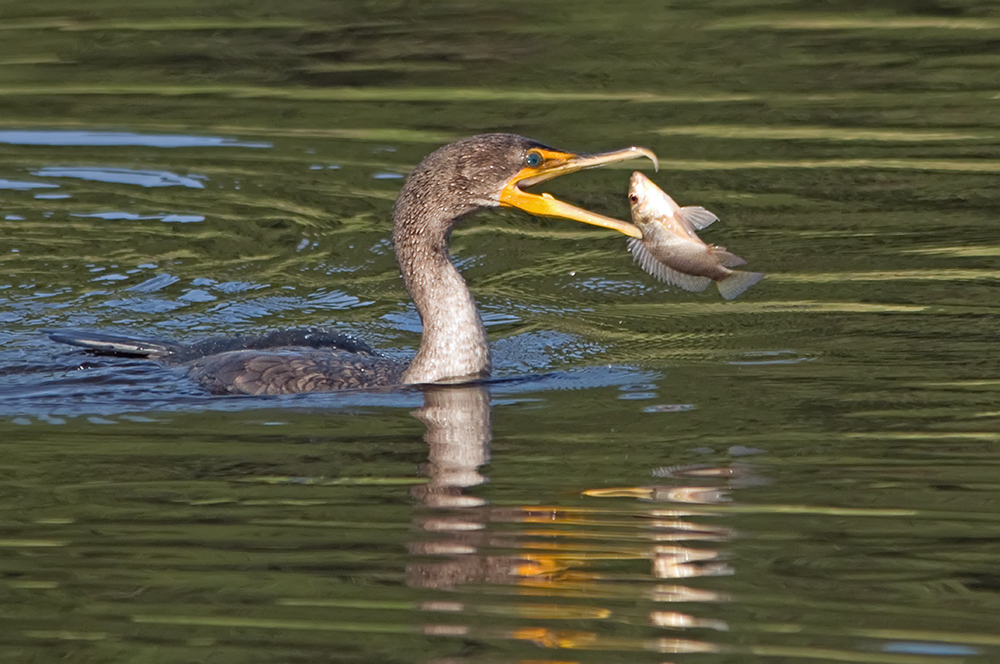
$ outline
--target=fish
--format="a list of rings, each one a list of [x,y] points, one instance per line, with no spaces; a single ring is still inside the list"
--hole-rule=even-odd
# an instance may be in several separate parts
[[[689,291],[702,291],[714,280],[722,297],[728,300],[734,299],[765,277],[764,273],[733,270],[729,268],[746,264],[745,260],[720,246],[704,243],[696,233],[718,220],[718,216],[701,206],[680,207],[672,198],[640,172],[634,172],[630,178],[629,199],[633,223],[642,231],[642,238],[629,238],[628,247],[641,268],[661,281]]]

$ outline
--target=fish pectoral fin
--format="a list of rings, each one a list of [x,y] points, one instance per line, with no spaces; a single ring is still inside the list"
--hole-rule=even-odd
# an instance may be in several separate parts
[[[724,267],[734,267],[744,265],[748,262],[746,260],[728,251],[723,247],[716,245],[710,245],[709,250],[712,256],[714,256]]]
[[[628,248],[632,252],[634,259],[644,271],[663,282],[690,291],[702,291],[713,281],[708,277],[690,275],[671,268],[655,257],[646,247],[642,241],[636,238],[628,240]]]
[[[750,287],[759,282],[765,277],[765,273],[755,272],[733,271],[728,277],[720,281],[716,282],[719,291],[722,297],[727,300],[733,300],[744,292]]]
[[[705,208],[700,206],[688,206],[679,209],[676,214],[683,219],[695,230],[701,230],[709,226],[716,221],[718,221],[718,217],[713,213]]]

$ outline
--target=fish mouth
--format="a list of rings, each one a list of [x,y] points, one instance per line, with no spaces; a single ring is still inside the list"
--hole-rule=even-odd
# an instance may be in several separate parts
[[[650,149],[633,146],[625,149],[595,154],[576,154],[540,147],[534,148],[528,152],[525,165],[501,190],[500,205],[508,207],[514,207],[534,215],[569,219],[588,224],[611,229],[632,237],[641,238],[643,234],[635,225],[580,208],[555,198],[548,193],[534,194],[524,189],[573,172],[643,157],[649,158],[658,169],[658,159]]]

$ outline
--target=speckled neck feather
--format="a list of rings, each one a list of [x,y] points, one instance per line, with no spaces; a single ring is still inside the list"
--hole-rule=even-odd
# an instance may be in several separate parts
[[[426,158],[409,177],[395,206],[393,237],[397,258],[406,288],[414,302],[423,324],[422,339],[417,354],[403,376],[404,383],[428,383],[446,380],[460,381],[489,375],[491,366],[487,337],[474,300],[464,280],[452,263],[448,248],[449,233],[457,222],[490,203],[476,198],[470,187],[471,181],[463,171],[463,155],[452,146],[447,146]]]

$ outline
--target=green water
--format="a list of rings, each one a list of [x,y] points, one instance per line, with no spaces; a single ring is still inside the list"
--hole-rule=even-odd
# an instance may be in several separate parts
[[[0,2],[0,656],[4,662],[791,662],[970,663],[1000,660],[1000,373],[997,359],[1000,259],[1000,10],[987,2],[688,3],[295,2]],[[705,205],[722,218],[703,237],[726,246],[769,276],[736,301],[664,287],[634,266],[622,235],[505,210],[480,214],[455,231],[452,252],[477,297],[493,343],[496,383],[484,388],[252,398],[212,398],[174,370],[133,360],[91,357],[45,338],[42,328],[84,327],[182,339],[314,324],[357,334],[394,357],[413,354],[421,330],[388,244],[392,204],[404,176],[426,153],[454,138],[490,130],[514,131],[562,148],[589,152],[643,144],[660,154],[660,173],[646,173],[685,205]],[[562,178],[549,189],[562,198],[606,214],[626,216],[627,165]]]

